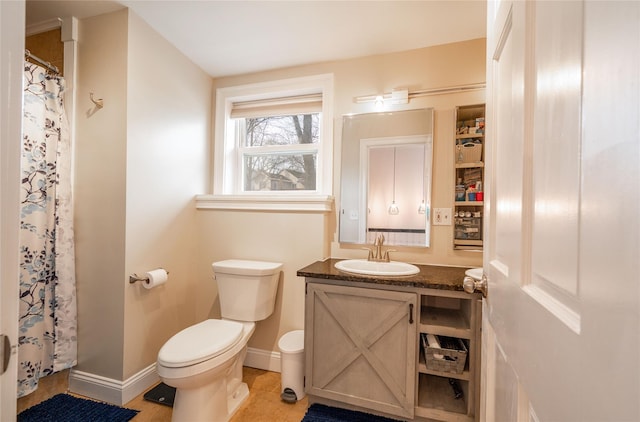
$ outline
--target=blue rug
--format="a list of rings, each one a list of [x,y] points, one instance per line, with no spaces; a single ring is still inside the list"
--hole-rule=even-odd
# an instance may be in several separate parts
[[[17,417],[17,422],[82,422],[86,421],[95,422],[125,422],[131,420],[140,411],[125,408],[105,403],[78,398],[67,394],[59,394],[49,399],[23,411]]]
[[[398,422],[398,420],[391,419],[379,416],[356,411],[327,406],[321,404],[315,403],[310,406],[301,422]]]

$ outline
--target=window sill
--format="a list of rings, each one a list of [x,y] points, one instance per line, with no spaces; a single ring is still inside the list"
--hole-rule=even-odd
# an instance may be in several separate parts
[[[287,196],[237,195],[196,195],[196,209],[236,210],[267,211],[301,212],[314,212],[323,213],[330,212],[333,207],[333,196],[325,195]]]

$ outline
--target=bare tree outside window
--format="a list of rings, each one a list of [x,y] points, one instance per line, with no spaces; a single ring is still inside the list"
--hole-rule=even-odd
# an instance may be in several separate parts
[[[312,191],[316,189],[317,150],[313,145],[317,145],[319,140],[319,125],[320,117],[318,113],[296,115],[248,118],[244,119],[246,129],[243,152],[244,191],[277,191],[308,190]]]

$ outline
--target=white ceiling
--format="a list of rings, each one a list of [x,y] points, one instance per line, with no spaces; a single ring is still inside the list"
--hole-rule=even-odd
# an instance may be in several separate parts
[[[148,0],[90,1],[27,0],[27,26],[54,18],[73,15],[82,18],[114,11],[126,5],[212,77],[217,77],[249,73],[292,66],[395,52],[485,37],[486,33],[486,1],[479,0],[368,1],[364,0],[348,1],[327,0],[323,1],[291,0],[287,1],[203,0]]]

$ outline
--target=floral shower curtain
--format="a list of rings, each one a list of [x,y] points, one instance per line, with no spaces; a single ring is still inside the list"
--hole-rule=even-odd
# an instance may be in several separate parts
[[[24,106],[23,126],[20,247],[20,285],[18,369],[18,398],[26,395],[37,389],[39,378],[75,366],[77,357],[76,334],[76,294],[71,192],[71,154],[68,127],[63,104],[64,81],[61,77],[50,74],[40,66],[25,61],[24,82]]]

